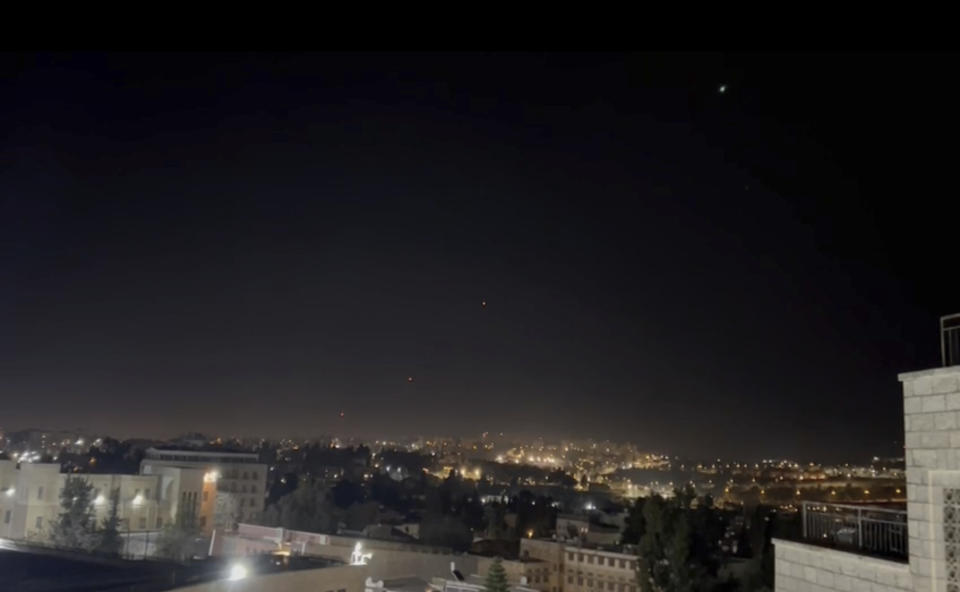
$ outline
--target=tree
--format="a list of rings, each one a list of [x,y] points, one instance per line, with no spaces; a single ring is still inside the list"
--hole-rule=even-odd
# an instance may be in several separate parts
[[[265,525],[317,532],[334,532],[337,526],[338,518],[340,513],[330,500],[329,491],[319,483],[311,480],[302,480],[293,492],[284,496],[269,506],[264,513],[262,521]]]
[[[473,540],[473,536],[468,527],[456,517],[440,515],[435,513],[428,513],[423,518],[420,528],[420,540],[427,544],[448,547],[460,551],[468,550]]]
[[[177,521],[166,524],[160,534],[156,544],[156,551],[158,556],[176,561],[187,561],[194,553],[194,544],[200,533],[193,516],[189,514],[178,515]]]
[[[496,557],[491,564],[486,576],[484,585],[486,592],[509,592],[509,586],[505,570],[499,557]]]
[[[692,508],[692,490],[679,491],[669,502],[655,495],[643,504],[644,532],[639,540],[638,581],[643,592],[692,592],[712,589],[716,582],[717,554],[717,528],[723,528],[709,499],[701,500],[696,509]]]
[[[120,490],[117,488],[111,491],[110,498],[110,505],[108,514],[103,520],[97,548],[99,552],[112,555],[119,555],[122,546],[122,542],[119,531],[119,521],[118,513]]]
[[[68,476],[60,496],[61,511],[51,530],[51,538],[54,544],[62,547],[89,551],[97,547],[98,537],[92,499],[93,486],[81,477]]]
[[[354,530],[361,530],[370,525],[378,523],[379,519],[379,505],[375,502],[366,502],[364,503],[355,503],[348,508],[345,513],[345,520],[347,528]]]
[[[346,479],[343,479],[336,484],[331,491],[334,503],[340,508],[346,509],[355,504],[363,503],[365,500],[365,492],[363,486]]]
[[[645,523],[643,515],[644,505],[647,499],[643,498],[637,498],[634,503],[629,509],[625,522],[624,530],[622,536],[622,542],[625,544],[637,544],[645,531]]]

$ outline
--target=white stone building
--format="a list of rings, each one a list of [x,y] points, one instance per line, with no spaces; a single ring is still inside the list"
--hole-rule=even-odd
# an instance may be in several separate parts
[[[254,521],[260,518],[264,508],[268,466],[260,462],[257,454],[193,450],[173,450],[148,448],[141,463],[141,474],[153,474],[162,471],[164,467],[199,469],[204,473],[215,476],[216,492],[213,497],[222,499],[208,499],[203,502],[211,504],[212,512],[229,510],[232,514],[228,516],[214,513],[212,526],[220,528],[232,528],[234,524],[244,521]]]
[[[162,472],[150,475],[116,474],[61,474],[59,463],[16,463],[10,460],[0,460],[0,538],[44,540],[49,536],[52,524],[61,512],[60,493],[70,476],[85,479],[93,488],[93,506],[97,523],[101,523],[110,510],[112,492],[116,490],[119,494],[117,510],[120,521],[120,529],[124,534],[158,530],[186,511],[203,520],[202,508],[203,474],[201,470],[182,470]]]
[[[896,521],[878,520],[854,522],[847,534],[854,550],[847,551],[810,544],[828,533],[807,530],[808,543],[775,539],[775,587],[777,591],[794,592],[875,592],[898,591],[925,592],[960,592],[960,364],[946,367],[901,374],[899,379],[903,387],[907,497],[906,531],[908,546],[899,548],[899,530]],[[882,550],[903,550],[903,560],[877,558],[855,548],[864,546],[871,532],[880,532]],[[805,517],[805,526],[814,523]]]

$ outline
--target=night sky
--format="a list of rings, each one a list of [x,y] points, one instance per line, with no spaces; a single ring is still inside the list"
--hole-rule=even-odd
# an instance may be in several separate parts
[[[0,64],[0,427],[81,427],[120,436],[171,436],[190,430],[226,435],[475,435],[487,430],[521,436],[608,437],[675,454],[856,459],[901,451],[902,407],[896,373],[939,365],[938,316],[960,311],[957,172],[960,91],[953,82],[957,56],[502,54],[167,54],[3,55]]]

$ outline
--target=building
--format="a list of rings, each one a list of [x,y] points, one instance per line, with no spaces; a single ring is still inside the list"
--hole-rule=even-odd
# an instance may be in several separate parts
[[[579,540],[591,545],[599,545],[614,546],[619,543],[622,530],[622,526],[601,523],[596,516],[577,514],[558,514],[555,529],[557,539],[570,541]]]
[[[898,375],[903,389],[907,501],[906,513],[881,508],[857,507],[849,511],[839,504],[818,504],[804,507],[802,541],[775,540],[775,586],[778,591],[797,592],[820,590],[887,592],[954,592],[960,589],[960,366],[944,354],[944,362],[956,365]]]
[[[93,486],[93,503],[96,520],[99,524],[110,512],[112,491],[118,493],[118,513],[121,533],[141,533],[155,531],[185,515],[195,518],[200,525],[206,524],[213,515],[200,502],[203,496],[203,474],[199,469],[165,471],[149,475],[115,474],[63,474],[58,463],[18,463],[0,459],[0,538],[44,540],[50,535],[51,525],[60,513],[60,494],[69,477],[82,478]]]
[[[560,541],[541,539],[521,539],[520,557],[540,560],[547,575],[546,587],[540,589],[552,592],[637,592],[637,558],[634,550],[625,546],[573,545]]]
[[[141,463],[141,474],[161,474],[170,468],[199,469],[208,481],[215,484],[215,494],[210,494],[201,503],[210,505],[213,518],[209,528],[232,528],[237,522],[258,520],[262,514],[265,499],[268,467],[254,453],[190,450],[171,450],[148,448]]]

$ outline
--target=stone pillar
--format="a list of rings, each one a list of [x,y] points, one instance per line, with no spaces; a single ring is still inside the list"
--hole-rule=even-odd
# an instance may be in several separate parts
[[[905,429],[905,453],[908,500],[909,563],[915,592],[960,592],[960,365],[902,374],[898,376],[903,385]]]

